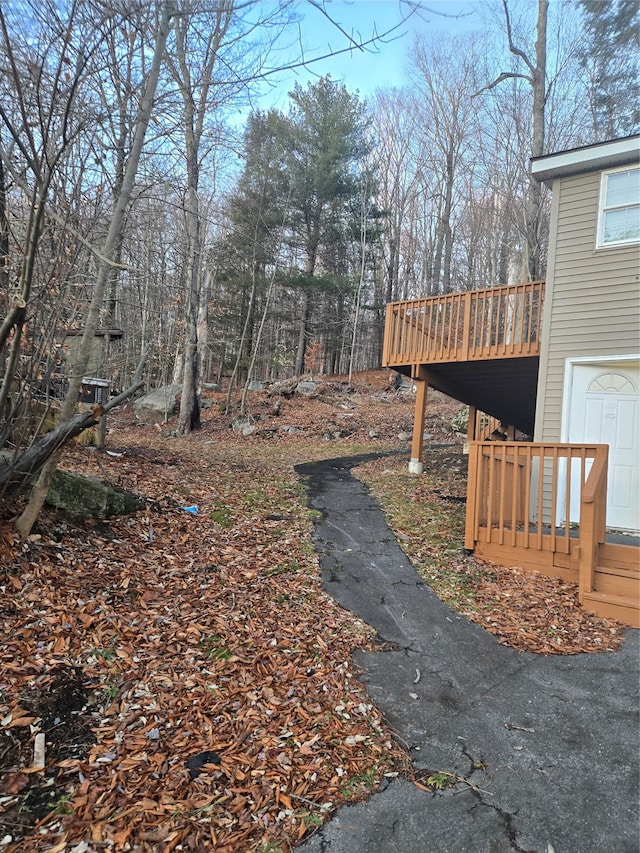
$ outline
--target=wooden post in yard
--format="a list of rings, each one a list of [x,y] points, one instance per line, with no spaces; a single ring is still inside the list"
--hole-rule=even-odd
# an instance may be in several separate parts
[[[468,420],[467,439],[467,443],[477,440],[478,426],[478,411],[476,406],[469,405],[468,410]]]
[[[412,378],[416,385],[416,397],[411,454],[409,465],[409,473],[416,474],[421,474],[424,470],[424,465],[422,459],[425,415],[428,385],[427,379],[421,366],[414,369]]]
[[[482,458],[479,444],[474,440],[469,447],[467,492],[467,497],[465,523],[465,531],[464,548],[468,553],[472,553],[475,547],[476,541],[476,520],[478,513],[477,501],[479,496],[478,492],[479,462]]]

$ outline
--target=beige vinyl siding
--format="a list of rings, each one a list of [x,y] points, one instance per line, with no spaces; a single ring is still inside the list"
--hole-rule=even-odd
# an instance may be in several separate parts
[[[545,299],[535,436],[538,441],[560,441],[565,364],[567,358],[625,355],[640,352],[640,245],[596,249],[597,220],[600,191],[600,172],[557,179],[554,183],[549,266]]]

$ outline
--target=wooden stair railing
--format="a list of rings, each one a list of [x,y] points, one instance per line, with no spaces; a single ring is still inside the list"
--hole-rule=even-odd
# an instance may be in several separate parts
[[[594,590],[594,583],[595,571],[598,564],[599,546],[605,542],[606,530],[606,510],[608,459],[608,446],[605,446],[606,452],[598,454],[595,458],[582,490],[580,508],[579,597]]]
[[[530,442],[470,442],[465,549],[474,550],[480,545],[508,545],[521,551],[526,558],[526,551],[547,551],[572,554],[572,543],[579,542],[581,548],[596,547],[586,543],[585,536],[604,537],[604,515],[606,511],[606,473],[607,445],[554,444]],[[586,496],[588,503],[584,523],[579,516]]]
[[[614,618],[640,628],[640,547],[606,542],[606,521],[608,445],[551,444],[520,442],[470,442],[465,539],[465,549],[501,565],[515,565],[578,583],[581,604],[606,618]]]

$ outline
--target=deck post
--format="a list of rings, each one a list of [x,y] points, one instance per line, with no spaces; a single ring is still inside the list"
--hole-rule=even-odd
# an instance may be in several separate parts
[[[416,367],[412,372],[412,378],[416,385],[416,399],[415,406],[411,456],[408,469],[411,474],[421,474],[424,470],[424,466],[422,458],[425,416],[426,404],[428,388],[428,383],[422,367]]]
[[[480,475],[479,470],[479,462],[482,458],[479,442],[473,440],[469,446],[467,492],[467,497],[465,521],[465,527],[464,548],[467,553],[472,553],[475,547],[477,527],[476,520],[478,516],[478,510],[477,503],[479,499],[478,480]]]
[[[468,407],[468,417],[467,440],[468,443],[478,440],[478,411],[476,406],[470,405]]]

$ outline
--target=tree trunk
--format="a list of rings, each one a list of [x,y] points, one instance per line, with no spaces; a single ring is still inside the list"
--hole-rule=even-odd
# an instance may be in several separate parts
[[[175,57],[169,57],[172,74],[179,88],[184,108],[183,118],[187,177],[187,201],[185,213],[187,240],[187,292],[185,302],[185,346],[183,384],[179,417],[178,433],[184,435],[201,426],[198,392],[200,381],[200,349],[198,343],[198,323],[200,314],[202,246],[203,230],[198,193],[200,172],[200,150],[206,114],[209,107],[214,67],[219,49],[233,17],[235,4],[231,2],[212,4],[212,20],[207,22],[202,67],[196,73],[190,65],[191,54],[195,52],[190,39],[193,34],[189,27],[189,12],[198,10],[198,4],[184,3],[181,16],[175,18]],[[199,88],[199,98],[195,94]]]
[[[114,256],[129,203],[133,192],[137,170],[151,116],[169,29],[170,20],[174,10],[173,0],[163,0],[157,34],[154,55],[144,93],[138,110],[135,133],[123,180],[121,192],[116,201],[98,266],[92,297],[76,362],[72,367],[68,390],[62,405],[60,418],[62,422],[72,419],[78,398],[84,371],[88,362],[102,307],[111,267],[110,261]],[[28,536],[42,507],[60,457],[63,444],[52,448],[51,455],[42,466],[38,480],[27,506],[15,524],[15,528],[24,539]]]
[[[201,239],[200,217],[197,193],[197,178],[192,176],[189,181],[187,213],[188,253],[187,275],[188,279],[186,300],[184,369],[178,431],[182,436],[200,427],[200,408],[197,391],[199,381],[198,338],[199,291],[200,275]]]
[[[299,325],[298,340],[294,371],[294,376],[299,376],[303,373],[307,342],[307,331],[310,313],[310,296],[306,288],[303,292],[300,318]]]
[[[533,124],[532,157],[544,155],[546,84],[546,43],[547,21],[549,0],[538,0],[537,38],[535,47],[536,55],[535,67],[533,71]],[[534,281],[541,277],[541,242],[542,184],[530,175],[526,209],[527,247],[529,280]]]

